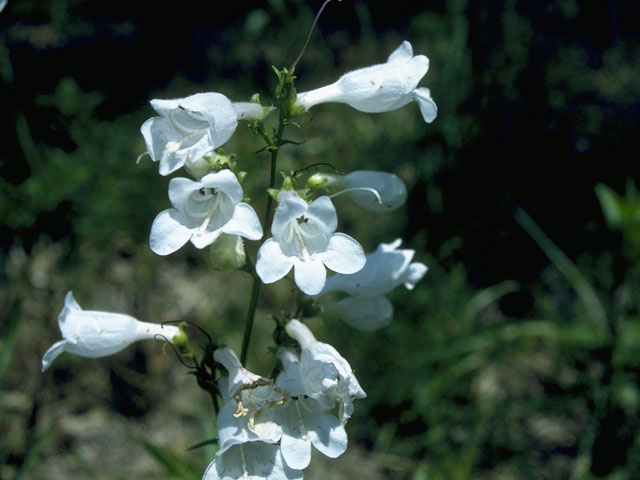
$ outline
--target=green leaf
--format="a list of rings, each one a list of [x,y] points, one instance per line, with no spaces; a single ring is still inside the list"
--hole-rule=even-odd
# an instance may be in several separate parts
[[[608,226],[613,230],[617,230],[623,227],[623,216],[621,200],[617,193],[609,187],[601,183],[600,183],[595,186],[595,191],[606,221]]]

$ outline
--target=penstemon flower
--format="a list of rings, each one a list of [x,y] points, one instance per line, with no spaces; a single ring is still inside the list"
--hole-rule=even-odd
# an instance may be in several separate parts
[[[229,377],[220,382],[221,391],[225,400],[225,404],[221,410],[217,420],[220,449],[224,451],[230,446],[239,443],[258,440],[274,443],[280,439],[282,431],[279,425],[273,421],[274,408],[284,403],[287,398],[286,393],[274,385],[273,381],[252,373],[244,368],[235,354],[230,348],[217,349],[214,355],[214,359],[225,367],[229,373]]]
[[[258,119],[263,117],[263,110],[260,105],[244,102],[234,104],[226,97],[220,93],[211,92],[197,94],[179,99],[161,100],[157,99],[151,100],[151,105],[160,116],[150,118],[140,127],[151,159],[160,162],[160,174],[167,175],[184,166],[186,162],[196,162],[204,155],[221,146],[233,135],[239,119]]]
[[[333,196],[343,193],[350,197],[352,201],[362,208],[377,213],[385,213],[397,209],[405,203],[407,195],[407,190],[403,181],[395,175],[390,173],[364,170],[360,170],[344,175],[325,173],[317,173],[308,179],[308,185],[314,187],[323,187],[337,193]]]
[[[379,245],[376,251],[367,255],[367,262],[362,270],[354,274],[348,275],[336,274],[328,279],[319,297],[335,291],[347,293],[351,296],[338,301],[323,304],[325,311],[341,314],[346,323],[363,330],[373,330],[386,325],[391,321],[393,310],[391,303],[383,296],[403,283],[407,289],[412,290],[417,282],[421,280],[428,270],[427,266],[419,262],[411,262],[416,251],[409,249],[398,249],[401,243],[401,239],[397,239],[393,242],[388,244],[383,243]]]
[[[426,122],[431,122],[437,117],[437,107],[431,96],[428,87],[416,88],[418,83],[428,71],[429,61],[427,57],[423,55],[414,56],[412,46],[408,41],[404,41],[388,58],[386,63],[371,66],[346,73],[334,83],[311,91],[298,93],[296,103],[308,109],[320,103],[333,102],[345,103],[359,111],[372,113],[392,111],[414,101],[418,103],[422,116]]]
[[[154,338],[159,335],[170,341],[180,334],[179,327],[142,322],[126,314],[83,310],[78,304],[74,298],[71,291],[66,294],[64,306],[58,318],[58,324],[64,339],[53,344],[45,353],[42,360],[42,372],[46,371],[55,358],[63,352],[67,352],[84,357],[95,358],[107,356],[117,353],[136,341]]]
[[[281,451],[286,463],[292,468],[303,469],[309,465],[311,458],[311,446],[330,458],[336,458],[344,453],[347,447],[347,435],[343,423],[336,417],[325,411],[333,409],[333,405],[331,401],[323,403],[306,395],[291,396],[283,405],[276,410],[277,417],[282,428]],[[299,360],[296,354],[288,350],[280,348],[278,355],[284,366],[284,371],[280,374],[276,384],[290,385],[294,382],[296,390],[301,391],[306,389],[299,375]]]
[[[284,277],[293,267],[295,282],[302,291],[310,295],[318,294],[324,286],[326,279],[326,267],[338,273],[355,273],[364,266],[365,258],[362,248],[358,242],[346,234],[334,233],[337,226],[337,215],[331,200],[325,195],[308,204],[294,192],[282,191],[280,195],[280,202],[276,210],[271,229],[273,236],[260,247],[256,264],[256,272],[264,283],[272,283]]]
[[[199,182],[184,178],[173,178],[169,185],[169,198],[174,208],[166,210],[157,215],[151,227],[150,248],[159,255],[167,255],[173,253],[189,241],[196,247],[201,249],[211,244],[223,233],[238,235],[253,240],[261,239],[263,232],[258,218],[253,208],[242,201],[243,191],[234,173],[229,170],[222,170],[204,176]]]
[[[300,395],[305,395],[318,401],[331,408],[338,402],[340,420],[344,425],[353,413],[353,400],[366,397],[349,364],[331,345],[317,341],[310,330],[299,321],[294,319],[287,323],[285,328],[287,333],[298,342],[301,348],[300,360],[297,364],[297,369],[291,369],[278,378],[278,384],[293,396]]]

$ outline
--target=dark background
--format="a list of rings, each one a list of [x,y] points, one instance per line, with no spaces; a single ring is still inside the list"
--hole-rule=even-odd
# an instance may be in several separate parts
[[[639,311],[640,201],[632,192],[639,173],[637,141],[640,112],[640,1],[351,1],[329,3],[297,71],[299,91],[325,85],[347,70],[381,62],[405,39],[432,62],[422,85],[430,88],[440,112],[434,124],[424,125],[414,105],[384,115],[366,115],[341,105],[322,105],[291,135],[308,142],[297,150],[283,150],[283,166],[331,160],[345,170],[376,169],[396,172],[409,186],[408,206],[384,218],[348,211],[345,200],[336,200],[342,224],[368,251],[399,236],[431,270],[414,292],[395,290],[395,322],[383,331],[356,335],[337,320],[315,326],[350,360],[369,395],[350,424],[351,458],[316,469],[318,479],[335,467],[335,478],[349,478],[350,465],[366,465],[373,478],[452,479],[477,478],[638,478],[640,467]],[[208,323],[212,315],[234,332],[245,311],[244,280],[229,276],[208,280],[204,256],[190,247],[168,259],[157,259],[147,249],[149,226],[157,212],[167,207],[166,183],[150,160],[134,161],[144,149],[138,127],[152,114],[148,101],[214,90],[241,101],[258,91],[268,104],[275,82],[272,66],[287,66],[298,54],[321,2],[296,0],[252,2],[47,0],[11,0],[0,16],[0,322],[1,425],[8,432],[0,444],[0,478],[85,478],[98,467],[106,469],[103,478],[157,478],[158,465],[114,465],[143,436],[156,439],[176,456],[211,433],[202,419],[206,397],[186,407],[165,400],[183,389],[179,367],[167,370],[167,358],[144,346],[105,362],[62,359],[49,377],[39,375],[40,354],[56,339],[55,322],[65,291],[72,288],[85,308],[124,311],[148,320],[189,319]],[[50,417],[81,419],[105,408],[107,418],[96,431],[107,440],[88,437]],[[261,302],[264,341],[257,340],[256,352],[266,352],[271,325],[266,321],[288,292],[285,287]],[[228,147],[247,160],[261,146],[239,129]],[[606,217],[595,186],[608,185],[623,218]],[[193,468],[167,474],[169,478],[198,478],[212,454],[187,457]],[[89,452],[109,450],[122,441],[103,464],[67,460],[84,457],[80,445],[90,444]],[[525,210],[545,233],[535,236],[515,218]],[[159,426],[188,433],[169,442]],[[140,374],[167,378],[166,388],[141,379]],[[146,445],[144,451],[166,463],[167,454]],[[596,303],[606,312],[602,319],[591,307]],[[260,171],[260,164],[247,162],[250,173]],[[252,190],[257,202],[264,202],[262,190]],[[168,426],[165,419],[175,417],[182,423]]]

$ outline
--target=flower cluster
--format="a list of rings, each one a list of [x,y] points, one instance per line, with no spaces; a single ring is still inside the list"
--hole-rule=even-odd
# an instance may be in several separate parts
[[[334,459],[346,452],[347,440],[345,425],[353,410],[353,400],[366,397],[346,360],[330,345],[317,341],[309,329],[297,320],[291,320],[286,327],[287,333],[299,343],[300,355],[290,349],[280,348],[277,354],[284,368],[275,381],[254,374],[245,369],[233,351],[228,348],[216,350],[214,359],[224,366],[229,375],[220,379],[219,383],[225,402],[217,418],[219,448],[216,457],[206,470],[203,480],[231,478],[302,479],[302,470],[310,465],[312,446],[321,453]]]
[[[434,120],[438,111],[428,89],[417,85],[428,70],[429,61],[425,55],[414,56],[411,44],[405,41],[381,64],[349,72],[330,85],[296,95],[293,71],[277,70],[276,106],[263,106],[255,95],[250,102],[233,102],[219,92],[200,93],[179,99],[150,101],[157,114],[140,127],[149,157],[159,164],[160,175],[170,175],[183,168],[191,178],[175,176],[167,184],[170,207],[158,214],[151,225],[149,243],[152,251],[165,257],[190,243],[198,249],[209,247],[213,266],[249,271],[254,281],[240,359],[230,348],[220,348],[210,339],[201,360],[196,357],[182,328],[141,322],[125,314],[81,310],[69,291],[58,322],[64,338],[47,350],[42,361],[43,372],[62,351],[92,358],[115,354],[136,340],[160,337],[181,347],[175,351],[189,357],[199,385],[210,393],[218,411],[218,396],[224,403],[217,413],[218,452],[202,479],[302,479],[302,471],[310,465],[312,447],[332,459],[343,454],[348,446],[345,425],[354,412],[354,400],[366,397],[348,362],[330,345],[318,341],[301,320],[287,320],[305,310],[299,306],[295,313],[276,320],[275,349],[280,366],[273,378],[258,376],[244,367],[261,285],[280,281],[293,270],[293,282],[304,295],[297,295],[298,301],[315,302],[321,311],[338,314],[346,323],[362,330],[378,329],[391,321],[394,309],[385,295],[401,283],[410,290],[426,274],[427,266],[413,260],[414,250],[400,249],[401,239],[380,246],[367,256],[357,240],[339,230],[338,215],[331,198],[345,194],[359,207],[378,214],[396,210],[406,202],[407,189],[403,181],[391,173],[360,170],[349,173],[310,172],[303,189],[297,186],[310,167],[283,174],[282,187],[276,188],[276,162],[285,126],[294,124],[293,118],[322,102],[341,102],[363,112],[387,112],[416,101],[426,123]],[[243,192],[247,173],[237,168],[237,161],[221,149],[235,132],[241,120],[264,139],[272,160],[266,214],[261,220]],[[258,246],[254,263],[244,241],[262,241],[265,226],[272,235]],[[280,109],[278,128],[266,129],[264,121],[274,109]]]

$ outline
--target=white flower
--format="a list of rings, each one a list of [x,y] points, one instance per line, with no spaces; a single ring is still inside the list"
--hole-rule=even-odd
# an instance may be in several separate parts
[[[333,191],[342,190],[331,196],[344,193],[350,197],[352,201],[362,208],[377,213],[385,213],[397,209],[405,203],[407,195],[407,190],[403,181],[394,174],[383,172],[362,170],[352,172],[346,175],[341,175],[325,173],[316,173],[310,178],[310,182],[323,186]]]
[[[257,442],[252,442],[232,446],[223,452],[218,451],[215,460],[208,466],[201,480],[300,480],[304,477],[302,471],[290,468],[283,462],[279,445]]]
[[[275,386],[272,381],[248,371],[241,364],[234,352],[229,348],[215,350],[214,355],[215,361],[222,364],[229,373],[229,377],[218,383],[225,402],[217,417],[218,444],[221,453],[234,445],[254,441],[262,441],[270,443],[278,442],[282,434],[282,429],[274,420],[274,408],[284,403],[287,399],[286,393]]]
[[[64,306],[58,318],[58,324],[64,339],[53,344],[44,355],[42,361],[42,372],[46,370],[55,358],[65,351],[80,356],[92,358],[102,357],[114,354],[122,350],[134,342],[145,339],[152,339],[158,336],[171,340],[179,334],[179,328],[175,326],[164,326],[157,324],[142,322],[128,315],[101,311],[87,311],[82,309],[75,300],[70,290],[66,295]]]
[[[224,144],[233,134],[237,126],[238,119],[252,119],[263,118],[263,109],[259,104],[241,102],[233,104],[227,97],[219,93],[212,92],[196,94],[185,98],[165,100],[152,99],[151,105],[160,116],[148,119],[140,129],[152,160],[160,162],[160,173],[166,176],[189,162],[198,162],[202,156]]]
[[[7,0],[0,0],[0,12],[2,12],[6,6],[7,2]]]
[[[278,385],[289,392],[291,396],[306,395],[321,402],[324,406],[329,407],[337,402],[339,406],[339,417],[344,425],[353,413],[353,400],[367,396],[359,384],[348,362],[330,345],[317,341],[309,329],[303,324],[297,320],[291,320],[285,327],[287,333],[301,345],[301,353],[297,368],[291,368],[278,378]]]
[[[337,226],[337,217],[335,209],[329,198],[325,196],[319,197],[309,205],[294,192],[281,192],[279,205],[276,210],[271,229],[273,236],[260,247],[256,264],[256,271],[264,283],[272,283],[284,277],[293,267],[295,282],[303,292],[312,295],[321,292],[326,280],[326,267],[338,273],[355,273],[364,266],[365,258],[362,248],[358,242],[346,234],[334,233]]]
[[[429,65],[429,59],[423,55],[413,56],[412,44],[405,40],[388,58],[386,63],[363,68],[345,74],[333,84],[310,91],[297,94],[297,103],[307,109],[318,104],[328,102],[336,102],[345,103],[358,110],[372,113],[392,111],[414,101],[418,103],[422,116],[426,122],[432,122],[437,114],[437,107],[432,99],[428,88],[416,88],[418,83],[427,72]]]
[[[329,278],[318,297],[336,291],[347,293],[351,296],[336,302],[322,304],[326,311],[337,313],[350,325],[365,330],[372,330],[386,325],[391,321],[393,310],[391,303],[383,296],[403,283],[407,289],[412,290],[416,283],[422,279],[428,270],[427,266],[419,262],[411,262],[416,251],[409,249],[398,249],[401,243],[401,239],[397,239],[393,242],[388,244],[381,243],[375,252],[366,255],[367,261],[364,268],[360,271],[350,275],[336,274]]]
[[[199,182],[184,178],[173,178],[169,185],[169,197],[174,208],[166,210],[157,215],[152,225],[150,239],[150,248],[159,255],[167,255],[176,251],[190,240],[193,245],[201,249],[211,244],[223,233],[239,235],[252,240],[261,239],[263,232],[257,214],[251,206],[242,202],[243,191],[234,173],[228,170],[207,174]]]
[[[286,403],[276,409],[278,421],[282,428],[281,449],[284,459],[288,466],[298,469],[304,469],[309,465],[311,458],[311,446],[330,458],[336,458],[344,453],[347,447],[347,435],[344,426],[340,420],[325,411],[333,408],[332,402],[323,402],[303,395],[291,397]],[[295,353],[285,349],[279,349],[278,356],[284,364],[284,370],[279,376],[276,384],[290,384],[293,379],[297,388],[305,389],[301,382],[299,367],[299,361]]]

